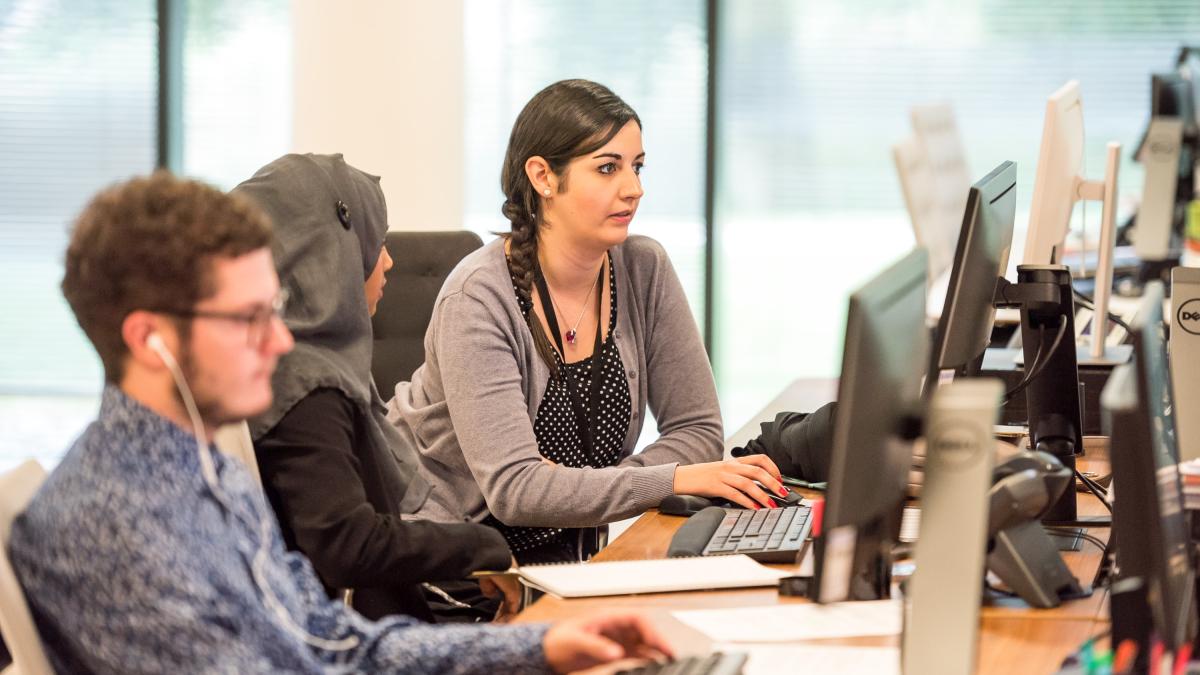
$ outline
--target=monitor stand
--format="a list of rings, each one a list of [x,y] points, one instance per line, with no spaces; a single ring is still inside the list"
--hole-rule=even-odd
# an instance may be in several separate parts
[[[1038,363],[1039,374],[1027,385],[1026,394],[1031,448],[1054,455],[1067,469],[1075,470],[1075,456],[1082,452],[1082,412],[1074,324],[1074,305],[1069,270],[1063,265],[1019,265],[1016,285],[1002,280],[995,293],[995,305],[1020,307],[1022,341],[1025,364]],[[1044,517],[1046,524],[1071,523],[1077,520],[1074,490],[1066,490]],[[1063,337],[1054,345],[1061,332]]]

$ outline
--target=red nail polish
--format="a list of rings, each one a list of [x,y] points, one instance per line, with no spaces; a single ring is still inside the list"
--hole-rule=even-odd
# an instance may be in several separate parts
[[[788,493],[787,488],[785,487],[781,487],[779,491],[780,496],[782,497],[786,497]]]

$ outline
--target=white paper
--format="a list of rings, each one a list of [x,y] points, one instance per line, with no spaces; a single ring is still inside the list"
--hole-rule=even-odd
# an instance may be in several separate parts
[[[772,645],[714,644],[713,650],[725,652],[746,651],[749,657],[742,675],[778,675],[782,672],[790,672],[789,668],[796,667],[796,672],[813,673],[836,673],[840,675],[900,675],[900,650],[895,647],[856,647],[801,645]]]
[[[794,603],[744,608],[678,611],[673,613],[677,619],[706,635],[715,642],[764,643],[865,636],[887,636],[900,634],[902,622],[901,611],[902,603],[898,600],[846,602],[823,605],[812,603]]]
[[[520,567],[519,572],[525,583],[562,597],[581,597],[709,589],[775,586],[780,578],[789,576],[791,572],[768,568],[744,555],[660,559],[636,561],[592,562],[562,565],[537,565]]]

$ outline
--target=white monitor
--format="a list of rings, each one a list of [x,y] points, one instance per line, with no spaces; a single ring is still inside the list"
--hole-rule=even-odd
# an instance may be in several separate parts
[[[1110,354],[1106,347],[1108,304],[1112,288],[1112,260],[1115,237],[1115,214],[1120,143],[1107,143],[1105,179],[1101,181],[1087,180],[1082,176],[1084,149],[1083,109],[1079,83],[1072,79],[1048,98],[1023,261],[1025,265],[1060,264],[1074,203],[1081,200],[1103,202],[1095,279],[1094,313],[1097,318],[1093,325],[1090,356],[1094,363],[1120,363],[1128,358],[1115,351]]]
[[[1050,96],[1047,102],[1028,229],[1022,264],[1055,264],[1061,261],[1063,243],[1067,235],[1070,217],[1075,203],[1080,197],[1077,184],[1081,181],[1084,135],[1082,104],[1078,81],[1072,80]]]
[[[953,259],[967,194],[971,184],[970,174],[966,164],[965,153],[953,110],[948,103],[914,106],[910,112],[914,136],[893,146],[893,155],[917,244],[929,251],[930,278],[934,280],[948,270]]]

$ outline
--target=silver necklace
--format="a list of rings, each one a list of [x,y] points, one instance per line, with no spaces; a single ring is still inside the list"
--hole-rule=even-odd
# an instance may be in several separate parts
[[[582,305],[582,309],[573,326],[565,332],[564,336],[567,342],[572,345],[576,344],[577,334],[577,329],[586,313],[589,303],[590,298],[596,287],[601,275],[599,273],[594,280]],[[555,309],[560,315],[564,315],[563,311],[551,294],[550,299]]]

